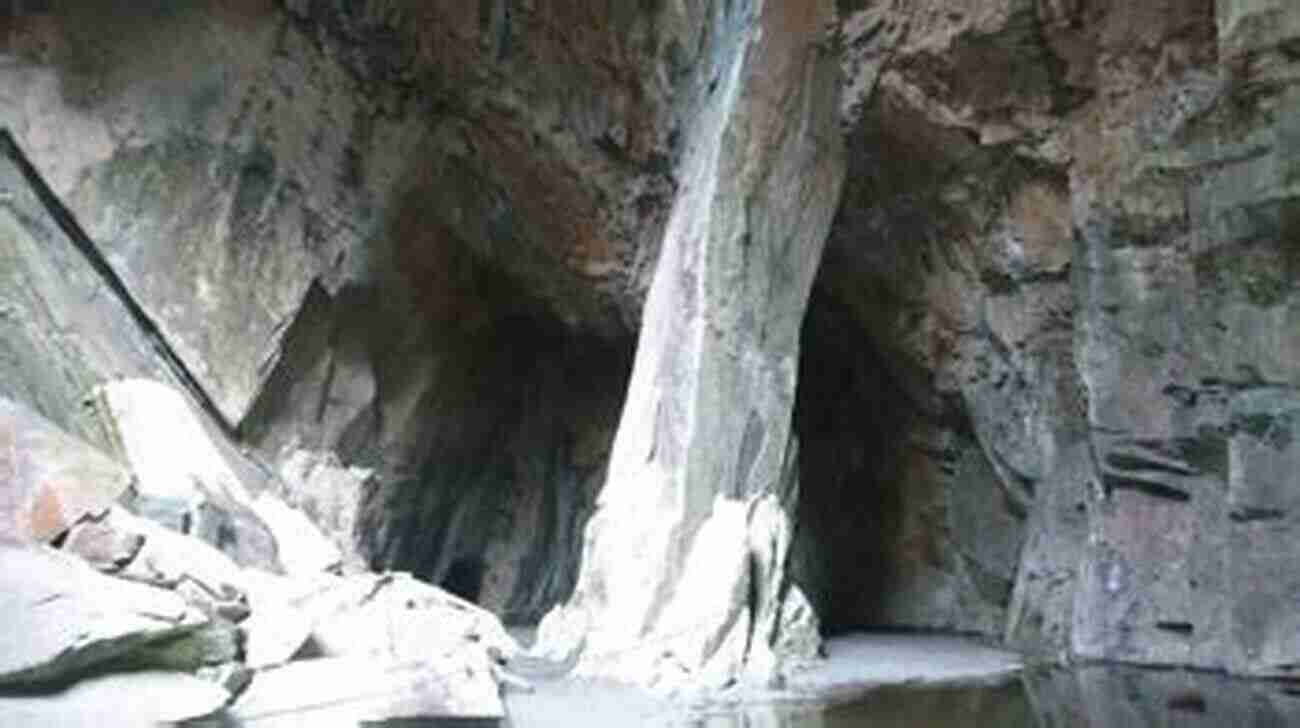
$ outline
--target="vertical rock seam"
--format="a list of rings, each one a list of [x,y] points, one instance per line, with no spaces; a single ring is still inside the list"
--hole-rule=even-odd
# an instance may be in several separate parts
[[[125,309],[169,370],[190,394],[202,409],[221,430],[224,435],[233,440],[235,431],[166,340],[156,324],[135,299],[132,294],[70,212],[57,197],[22,151],[8,129],[0,128],[0,152],[20,170],[50,216]]]

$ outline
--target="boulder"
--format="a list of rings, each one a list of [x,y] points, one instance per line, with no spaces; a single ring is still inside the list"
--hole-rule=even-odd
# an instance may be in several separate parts
[[[113,507],[98,526],[117,534],[119,539],[138,538],[141,544],[138,553],[118,572],[121,577],[163,588],[174,590],[188,602],[209,615],[221,614],[231,618],[246,616],[249,606],[243,571],[230,558],[207,543],[171,530],[119,507]]]
[[[313,578],[291,578],[251,569],[245,571],[245,582],[248,586],[252,614],[241,625],[245,635],[245,664],[255,669],[277,666],[286,663],[302,650],[312,633],[313,621],[303,605],[312,595],[328,588],[338,578],[323,575]]]
[[[96,390],[99,408],[137,479],[135,498],[129,504],[134,511],[178,531],[196,536],[225,552],[241,564],[276,568],[276,538],[253,510],[253,494],[232,461],[235,457],[195,410],[181,392],[159,381],[143,379],[127,379],[110,382]]]
[[[122,656],[143,645],[190,632],[205,623],[205,618],[172,592],[104,576],[76,558],[47,549],[0,545],[0,637],[0,686],[19,686],[52,682],[72,677],[88,667]]]
[[[242,725],[271,728],[278,726],[353,726],[363,722],[408,719],[445,718],[503,719],[504,710],[495,681],[486,663],[475,668],[438,662],[405,662],[365,657],[305,659],[257,673],[250,685],[230,709],[230,715]]]
[[[136,726],[167,725],[208,716],[220,710],[229,699],[229,692],[215,683],[182,673],[159,671],[138,671],[90,677],[60,691],[29,695],[0,695],[0,724],[28,728],[92,728],[105,725]]]
[[[88,518],[77,523],[68,531],[60,548],[65,552],[76,555],[101,572],[115,574],[130,564],[138,556],[145,541],[144,536],[138,533],[120,530],[104,522],[113,508],[96,518]]]
[[[0,397],[0,537],[24,541],[49,541],[62,534],[83,518],[101,515],[130,486],[131,478],[127,470],[85,442],[69,435],[26,405]]]
[[[401,572],[342,577],[323,575],[306,579],[291,579],[266,575],[253,575],[257,585],[251,587],[253,615],[242,625],[247,635],[247,664],[258,668],[284,663],[299,654],[339,657],[375,657],[403,662],[442,661],[452,662],[509,660],[520,653],[520,648],[494,615],[464,600]]]
[[[437,587],[422,582],[404,573],[358,575],[343,579],[303,601],[302,607],[312,618],[311,645],[322,654],[328,656],[385,656],[398,661],[421,661],[452,657],[465,652],[478,652],[496,659],[508,660],[520,653],[520,648],[494,615]]]
[[[300,450],[291,451],[281,459],[278,472],[285,487],[285,498],[292,505],[302,510],[335,544],[342,556],[344,570],[350,572],[366,571],[365,561],[357,550],[359,512],[364,495],[377,486],[374,472],[365,468],[344,465],[333,452]]]
[[[342,566],[343,556],[338,546],[321,532],[309,517],[300,510],[292,507],[276,496],[265,491],[252,502],[252,509],[275,536],[279,561],[288,574],[306,574],[340,570]]]

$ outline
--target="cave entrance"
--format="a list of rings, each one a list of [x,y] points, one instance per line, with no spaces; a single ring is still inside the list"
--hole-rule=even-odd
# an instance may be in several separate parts
[[[315,284],[285,339],[285,351],[244,432],[247,439],[268,453],[302,450],[334,452],[344,464],[369,469],[374,476],[346,525],[362,560],[375,570],[403,570],[481,604],[509,623],[534,623],[571,593],[576,577],[583,529],[602,483],[631,368],[635,335],[578,315],[597,307],[591,285],[542,291],[500,261],[511,240],[485,251],[443,224],[443,212],[429,202],[440,180],[420,178],[389,213],[388,227],[368,244],[355,281],[334,290]],[[531,262],[536,279],[551,270]]]
[[[636,335],[625,325],[613,322],[617,302],[591,278],[579,278],[555,251],[570,243],[554,240],[543,255],[526,220],[513,218],[507,197],[465,170],[466,187],[447,186],[444,173],[465,163],[433,154],[439,162],[420,168],[393,212],[376,265],[376,302],[396,326],[394,333],[368,333],[380,405],[377,442],[386,480],[363,509],[362,549],[373,568],[404,570],[480,604],[509,624],[532,624],[570,595],[576,581],[583,529],[602,483],[631,368]],[[461,212],[490,203],[497,205],[486,228],[455,223],[474,216]]]
[[[873,336],[857,310],[840,301],[821,279],[813,291],[804,324],[794,425],[800,444],[800,499],[793,556],[794,573],[816,608],[827,636],[853,631],[933,631],[1000,635],[1016,569],[1021,521],[1008,510],[996,476],[979,447],[961,404],[933,396],[932,384]]]
[[[520,309],[518,297],[511,297],[472,330],[438,334],[430,383],[419,404],[418,455],[408,476],[394,478],[374,510],[386,523],[369,531],[377,535],[366,547],[373,567],[405,570],[489,609],[509,624],[533,624],[572,593],[578,569],[583,528],[601,486],[631,364],[631,342],[574,331],[540,309]]]
[[[793,423],[800,443],[800,496],[796,550],[797,574],[819,614],[826,635],[881,626],[886,621],[887,595],[897,587],[899,563],[894,554],[901,537],[904,502],[898,485],[903,464],[898,454],[905,442],[910,406],[888,375],[882,359],[851,312],[819,285],[811,296],[802,334],[800,375]]]

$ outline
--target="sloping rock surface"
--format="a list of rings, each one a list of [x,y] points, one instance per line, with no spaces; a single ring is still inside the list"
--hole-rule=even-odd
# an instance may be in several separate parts
[[[11,400],[0,398],[0,538],[22,541],[49,541],[62,534],[84,517],[101,516],[126,490],[133,480],[127,470],[86,443],[69,435],[29,408]]]
[[[4,724],[34,728],[90,728],[110,722],[117,725],[168,725],[211,716],[226,704],[230,695],[219,686],[193,676],[175,672],[138,671],[97,676],[53,693],[37,697],[0,695],[0,719]]]
[[[194,629],[206,620],[172,592],[102,576],[79,560],[44,548],[0,546],[0,609],[5,627],[0,632],[0,685],[11,686],[55,681],[75,677],[79,671],[122,655],[143,644]]]

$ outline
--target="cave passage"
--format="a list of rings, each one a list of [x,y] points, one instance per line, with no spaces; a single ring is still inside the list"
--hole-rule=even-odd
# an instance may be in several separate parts
[[[397,473],[363,510],[375,526],[361,529],[372,567],[405,570],[494,611],[507,623],[535,623],[553,606],[569,596],[576,578],[583,528],[601,486],[631,364],[631,340],[614,340],[568,327],[542,307],[532,305],[505,283],[481,301],[477,324],[470,329],[440,330],[434,338],[431,379],[419,404],[419,424],[409,471]]]
[[[792,560],[794,576],[812,600],[827,636],[864,629],[975,633],[1000,636],[1018,562],[1022,520],[1010,509],[997,477],[983,453],[960,401],[930,398],[929,385],[894,354],[886,355],[852,310],[820,284],[814,288],[803,330],[799,384],[794,419],[800,443],[800,498]]]
[[[901,448],[911,407],[887,374],[883,361],[852,314],[820,286],[814,289],[802,332],[800,376],[793,422],[800,442],[800,497],[795,552],[796,576],[803,584],[820,617],[823,631],[828,635],[881,626],[886,595],[897,585],[899,564],[895,555],[901,532],[905,494],[900,491]]]

